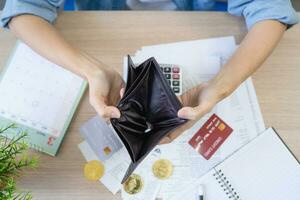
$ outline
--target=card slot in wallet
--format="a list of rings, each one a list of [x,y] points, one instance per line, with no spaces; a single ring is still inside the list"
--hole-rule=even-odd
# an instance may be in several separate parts
[[[127,81],[124,96],[125,97],[120,100],[120,104],[130,98],[133,92],[137,90],[137,88],[142,87],[143,85],[143,81],[140,81],[146,79],[149,74],[150,67],[143,67],[141,68],[135,67],[130,57],[128,57],[128,70]],[[143,90],[146,91],[148,90]]]
[[[123,143],[129,154],[132,161],[132,162],[136,162],[136,157],[134,154],[134,152],[140,151],[139,150],[143,144],[141,142],[140,144],[141,139],[139,136],[132,134],[131,134],[123,128],[121,124],[118,125],[120,126],[113,126],[115,131],[116,131],[118,135]],[[135,143],[137,145],[131,145],[131,143]]]
[[[130,57],[128,55],[128,73],[126,86],[124,95],[116,107],[120,110],[121,117],[117,119],[111,119],[112,125],[118,135],[126,148],[131,158],[132,163],[130,165],[122,181],[123,184],[139,164],[159,142],[162,138],[168,135],[172,130],[186,122],[186,120],[178,117],[177,112],[182,106],[174,93],[168,83],[160,69],[159,65],[153,57],[148,59],[136,67],[134,65]]]

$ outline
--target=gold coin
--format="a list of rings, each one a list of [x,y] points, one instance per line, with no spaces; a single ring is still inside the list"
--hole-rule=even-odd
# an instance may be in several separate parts
[[[166,179],[170,177],[172,175],[173,171],[173,165],[169,160],[163,159],[162,159],[155,161],[155,162],[152,167],[152,171],[154,175],[155,176],[160,179]]]
[[[104,166],[100,161],[96,160],[92,160],[85,164],[84,169],[84,175],[86,179],[93,181],[98,180],[103,176],[104,172]]]
[[[123,185],[124,190],[129,194],[135,194],[141,191],[143,187],[144,184],[143,181],[140,176],[136,174],[132,174],[126,181]]]

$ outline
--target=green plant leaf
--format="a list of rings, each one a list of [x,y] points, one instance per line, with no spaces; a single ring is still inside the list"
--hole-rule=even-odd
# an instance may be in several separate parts
[[[28,135],[24,132],[23,132],[10,140],[5,137],[5,133],[11,131],[18,128],[15,124],[11,124],[5,127],[0,128],[0,200],[30,200],[33,198],[29,192],[16,192],[16,183],[15,178],[20,176],[23,169],[26,168],[33,168],[37,167],[38,163],[38,156],[29,156],[28,151],[29,146],[24,140]]]

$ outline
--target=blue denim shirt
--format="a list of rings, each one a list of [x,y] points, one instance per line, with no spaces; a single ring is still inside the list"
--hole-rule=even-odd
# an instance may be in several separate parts
[[[291,4],[290,0],[228,0],[228,12],[233,15],[245,17],[247,27],[250,28],[256,23],[263,20],[271,19],[279,21],[290,26],[299,22],[298,16]],[[23,14],[32,14],[43,18],[52,23],[55,21],[59,7],[63,6],[64,0],[7,0],[1,18],[1,26],[7,27],[8,23],[12,17]],[[107,10],[112,9],[119,10],[125,8],[125,0],[77,0],[77,4],[82,8],[87,9],[91,8],[94,9]],[[173,0],[179,10],[208,10],[212,8],[215,0]]]

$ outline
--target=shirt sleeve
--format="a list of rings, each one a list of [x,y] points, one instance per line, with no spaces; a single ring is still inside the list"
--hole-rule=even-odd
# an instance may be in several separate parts
[[[2,13],[0,24],[3,27],[7,28],[9,22],[13,17],[24,14],[30,14],[38,16],[46,20],[52,24],[55,20],[57,16],[58,8],[62,5],[64,1],[62,0],[6,0],[6,3]]]
[[[294,9],[290,1],[291,0],[228,0],[228,13],[238,16],[242,16],[245,18],[247,27],[249,29],[256,23],[260,21],[265,20],[271,19],[280,21],[280,22],[288,25],[289,27],[299,22],[299,18],[297,13]]]

